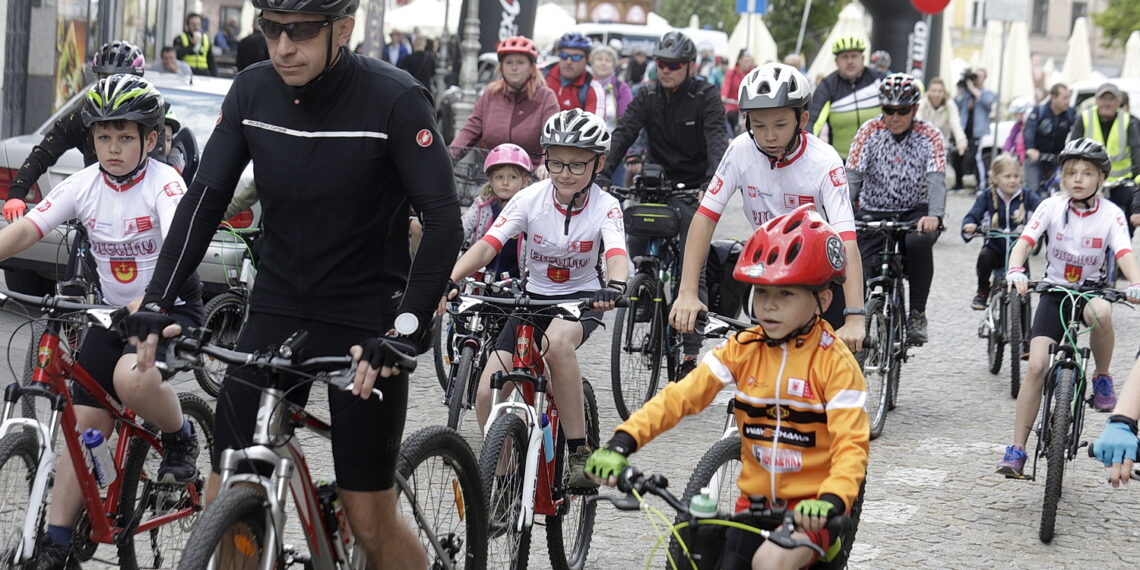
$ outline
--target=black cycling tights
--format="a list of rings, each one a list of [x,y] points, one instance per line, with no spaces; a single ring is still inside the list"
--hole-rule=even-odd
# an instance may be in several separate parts
[[[912,232],[907,234],[902,249],[905,270],[909,281],[910,297],[910,308],[920,313],[925,312],[934,270],[932,249],[941,232],[918,233]],[[876,232],[859,232],[858,243],[861,254],[865,280],[878,276],[881,272],[881,252],[885,238],[884,234]],[[874,220],[888,219],[899,212],[870,212],[862,211],[856,217],[869,216]],[[915,221],[927,214],[924,209],[920,211],[914,210],[902,213],[900,220]]]
[[[1005,260],[1003,256],[999,251],[987,246],[983,246],[977,260],[976,266],[979,292],[988,292],[990,288],[991,279],[993,272],[1003,268],[1005,264]]]

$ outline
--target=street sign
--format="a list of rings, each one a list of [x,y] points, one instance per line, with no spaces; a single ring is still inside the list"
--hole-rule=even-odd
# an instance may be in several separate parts
[[[1028,0],[987,0],[985,3],[985,18],[988,20],[994,20],[1010,22],[1021,21],[1028,21],[1029,17],[1029,5]]]
[[[736,0],[736,13],[753,13],[766,14],[767,8],[768,0]]]

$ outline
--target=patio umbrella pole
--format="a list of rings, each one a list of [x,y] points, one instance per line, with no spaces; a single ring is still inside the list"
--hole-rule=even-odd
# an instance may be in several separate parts
[[[801,24],[797,39],[795,50],[794,54],[800,54],[801,52],[803,40],[812,4],[812,0],[807,0],[804,12],[801,20]],[[805,59],[805,65],[807,63]]]
[[[1000,117],[1003,77],[1004,73],[1006,38],[1010,32],[1010,22],[1002,21],[1003,33],[1001,39],[1001,49],[1000,47],[1001,58],[999,61],[996,107],[994,111],[991,128],[994,138],[994,142],[991,148],[990,159],[991,165],[1004,141],[999,141],[998,125]],[[978,188],[979,192],[985,188]]]

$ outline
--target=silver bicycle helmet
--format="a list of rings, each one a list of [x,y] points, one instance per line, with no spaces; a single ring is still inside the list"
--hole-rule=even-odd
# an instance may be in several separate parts
[[[739,94],[739,107],[741,111],[747,111],[760,109],[789,108],[798,109],[810,107],[813,88],[805,76],[793,67],[782,63],[768,63],[755,68],[747,74],[740,85]]]
[[[551,146],[563,146],[583,149],[603,155],[609,151],[611,143],[611,137],[603,119],[592,113],[576,109],[572,109],[557,113],[546,122],[541,133],[540,144],[545,149]]]

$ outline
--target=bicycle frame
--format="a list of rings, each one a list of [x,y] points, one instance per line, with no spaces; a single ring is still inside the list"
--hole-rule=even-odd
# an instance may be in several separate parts
[[[905,304],[902,296],[905,289],[903,274],[901,245],[903,240],[896,237],[896,230],[871,230],[881,231],[887,236],[880,254],[880,274],[867,281],[868,301],[876,298],[881,299],[890,325],[888,335],[891,348],[891,359],[903,362],[907,360],[905,329],[906,325]],[[891,366],[889,362],[880,362],[880,366]],[[900,333],[901,338],[894,338],[896,333]]]
[[[69,455],[75,470],[91,525],[91,539],[97,543],[113,544],[122,536],[145,532],[196,512],[200,503],[199,491],[195,485],[187,486],[192,506],[140,524],[141,508],[131,515],[124,526],[117,526],[116,516],[126,513],[117,513],[123,479],[118,478],[108,486],[105,500],[101,498],[101,491],[93,473],[87,469],[72,398],[66,382],[69,378],[89,392],[120,428],[114,454],[115,467],[121,472],[133,437],[140,437],[153,448],[160,448],[157,436],[140,425],[135,413],[117,401],[79,365],[67,342],[61,340],[60,333],[63,323],[55,319],[49,319],[40,340],[36,367],[29,386],[23,387],[14,382],[5,389],[0,438],[21,428],[35,434],[40,453],[29,504],[37,506],[28,509],[23,526],[21,545],[15,555],[15,562],[28,562],[34,550],[38,524],[48,503],[47,493],[58,456],[52,446],[62,426]],[[46,424],[33,418],[16,417],[16,405],[22,397],[44,398],[50,403],[50,419]],[[87,310],[88,316],[110,325],[112,309]],[[144,497],[150,495],[152,482],[148,481],[143,491]]]

